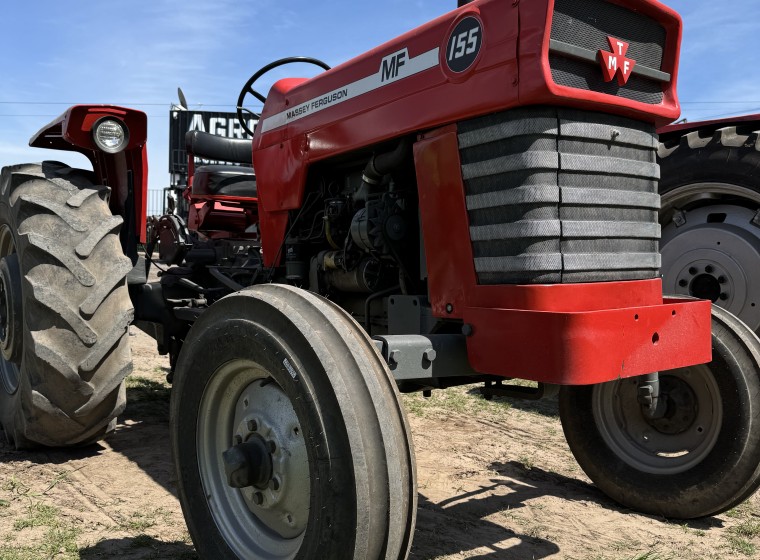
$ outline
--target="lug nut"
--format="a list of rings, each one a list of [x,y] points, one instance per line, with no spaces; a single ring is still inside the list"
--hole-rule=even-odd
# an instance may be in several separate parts
[[[256,505],[262,505],[264,501],[264,497],[262,493],[260,492],[255,492],[253,496],[253,500]]]
[[[696,275],[698,271],[695,267],[694,268],[693,266],[689,268],[689,274],[694,275]]]
[[[274,454],[276,452],[276,448],[277,448],[275,443],[272,439],[267,442],[267,446],[269,450],[270,454]]]
[[[247,423],[247,427],[250,432],[254,432],[257,431],[258,427],[257,422],[254,420],[249,420]]]
[[[239,445],[240,444],[243,442],[242,436],[241,436],[238,434],[237,433],[234,437],[234,439],[235,443]]]
[[[681,287],[685,287],[688,285],[688,281],[684,279],[680,279],[682,280],[679,280],[679,286]]]
[[[728,297],[729,297],[727,293],[721,293],[719,297],[720,299],[724,301],[728,299]]]
[[[279,479],[275,477],[270,481],[270,483],[271,488],[275,491],[279,491],[281,485]]]
[[[710,265],[709,265],[705,267],[705,271],[706,273],[711,274],[714,270],[714,268]]]
[[[725,276],[721,276],[718,278],[718,282],[721,284],[723,284],[727,282],[727,280]]]

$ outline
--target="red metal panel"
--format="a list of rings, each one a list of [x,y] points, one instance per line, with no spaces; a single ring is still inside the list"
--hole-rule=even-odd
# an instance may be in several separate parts
[[[418,185],[420,212],[428,275],[428,289],[434,316],[461,318],[461,311],[465,303],[467,292],[477,284],[469,232],[468,216],[465,202],[456,132],[456,127],[451,125],[424,136],[413,146]]]
[[[511,376],[558,384],[592,384],[711,361],[710,301],[672,300],[659,305],[574,313],[563,313],[481,308],[465,308],[464,320],[474,328],[467,345],[470,364],[478,371],[503,376]]]
[[[706,129],[716,129],[733,125],[760,126],[760,114],[750,114],[752,115],[735,116],[726,118],[702,121],[689,122],[671,125],[660,128],[657,132],[661,137],[673,134],[680,136],[695,130]]]
[[[603,310],[611,308],[645,306],[660,301],[662,294],[662,283],[660,278],[648,280],[546,285],[522,285],[474,286],[468,294],[467,301],[468,305],[474,307],[492,307],[510,309],[529,309],[538,311],[573,312]]]
[[[249,209],[217,200],[206,200],[204,201],[193,201],[189,207],[188,226],[193,231],[200,231],[212,238],[227,237],[236,234],[242,234],[250,222]],[[213,234],[215,229],[223,234]]]
[[[107,105],[78,105],[70,108],[62,115],[41,129],[30,141],[30,146],[79,152],[86,156],[91,162],[99,181],[112,189],[110,204],[113,213],[124,217],[126,222],[126,203],[128,195],[128,171],[132,171],[132,182],[134,206],[135,232],[141,243],[146,243],[148,166],[146,143],[147,133],[147,116],[142,111]],[[129,143],[123,151],[115,154],[106,153],[97,148],[92,138],[92,127],[100,119],[107,116],[122,120],[129,130]]]

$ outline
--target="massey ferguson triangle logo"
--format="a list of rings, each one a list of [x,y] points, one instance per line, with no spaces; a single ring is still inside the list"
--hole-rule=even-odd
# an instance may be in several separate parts
[[[625,58],[629,47],[629,43],[607,36],[611,47],[611,53],[600,49],[601,60],[605,81],[611,82],[617,73],[618,83],[621,87],[626,84],[636,63],[633,59]]]

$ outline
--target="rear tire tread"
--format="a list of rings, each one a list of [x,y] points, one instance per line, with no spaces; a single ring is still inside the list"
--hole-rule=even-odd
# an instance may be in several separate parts
[[[117,231],[123,219],[112,215],[106,202],[109,188],[91,184],[92,172],[72,169],[58,162],[46,162],[41,165],[17,165],[3,170],[0,188],[10,226],[16,237],[16,249],[21,267],[24,325],[24,347],[18,392],[9,398],[13,409],[11,414],[3,413],[4,428],[18,447],[83,445],[97,440],[114,427],[116,416],[123,411],[125,404],[123,381],[132,369],[127,333],[133,312],[125,281],[126,273],[132,268],[131,261],[123,255]]]

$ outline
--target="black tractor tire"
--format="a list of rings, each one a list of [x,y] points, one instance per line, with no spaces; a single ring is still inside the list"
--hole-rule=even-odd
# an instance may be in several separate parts
[[[180,500],[190,534],[202,558],[259,560],[312,559],[400,560],[408,557],[416,515],[416,480],[414,455],[407,422],[395,382],[368,336],[348,314],[332,303],[312,293],[285,285],[268,284],[251,287],[219,300],[195,322],[184,343],[175,374],[171,403],[171,435]],[[252,446],[265,451],[245,465],[244,482],[234,482],[223,452]],[[252,472],[258,477],[255,484],[246,476]]]
[[[662,238],[660,242],[664,292],[688,295],[708,299],[731,312],[756,331],[760,332],[760,209],[760,132],[752,130],[752,124],[694,131],[679,137],[666,137],[659,149]]]
[[[718,514],[739,504],[756,491],[760,483],[760,341],[745,324],[723,309],[713,306],[712,333],[713,360],[708,364],[660,372],[660,382],[669,405],[664,418],[648,421],[636,399],[638,380],[634,378],[590,386],[563,387],[560,392],[560,415],[567,442],[580,466],[599,489],[624,506],[645,513],[671,518],[688,519]]]
[[[93,184],[93,173],[72,168],[56,162],[3,167],[0,179],[0,287],[3,296],[0,305],[0,421],[7,437],[18,448],[80,446],[100,440],[116,426],[116,416],[123,411],[125,404],[124,380],[132,368],[128,336],[133,310],[125,282],[126,273],[132,268],[131,261],[123,254],[118,235],[122,219],[111,214],[108,204],[109,188]]]

